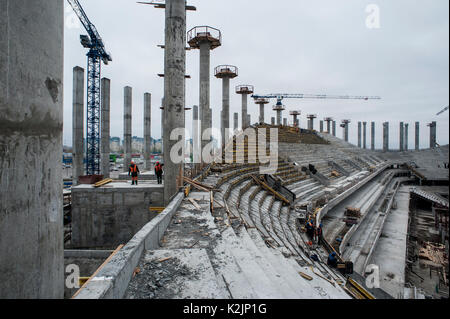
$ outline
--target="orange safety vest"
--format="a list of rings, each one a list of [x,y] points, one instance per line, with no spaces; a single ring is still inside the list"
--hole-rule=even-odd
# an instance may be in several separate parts
[[[159,173],[160,171],[161,173],[162,169],[161,165],[156,165],[155,167],[155,171]]]
[[[137,165],[131,165],[130,168],[131,172],[133,173],[137,173]]]

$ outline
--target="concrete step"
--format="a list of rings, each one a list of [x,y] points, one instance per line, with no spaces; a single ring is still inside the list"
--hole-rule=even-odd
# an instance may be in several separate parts
[[[255,288],[258,298],[277,299],[282,299],[286,297],[280,287],[274,286],[268,276],[255,260],[251,257],[239,238],[237,237],[232,228],[227,228],[221,235],[229,248],[231,254],[234,258],[244,274],[251,286]]]
[[[180,249],[178,250],[165,250],[147,251],[139,266],[141,272],[137,274],[131,281],[125,296],[128,299],[146,299],[153,294],[151,298],[164,299],[223,299],[229,296],[228,292],[219,286],[214,270],[205,249]],[[165,264],[159,261],[168,258]],[[158,285],[162,285],[159,290]]]

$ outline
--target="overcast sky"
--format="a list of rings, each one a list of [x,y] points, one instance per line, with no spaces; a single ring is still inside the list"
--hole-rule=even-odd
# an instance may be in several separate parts
[[[231,64],[239,67],[239,76],[231,81],[231,124],[233,113],[241,110],[241,96],[234,94],[234,86],[242,84],[254,85],[256,94],[286,93],[374,95],[383,97],[381,101],[342,100],[283,100],[288,110],[282,115],[287,118],[289,110],[302,110],[301,125],[306,126],[306,113],[317,113],[320,119],[329,115],[338,120],[351,119],[350,142],[357,143],[357,121],[376,121],[376,147],[382,146],[382,122],[390,121],[390,148],[398,148],[399,121],[410,123],[409,147],[414,148],[414,121],[421,121],[421,147],[429,147],[429,128],[425,125],[434,120],[438,123],[438,144],[448,144],[449,121],[447,112],[436,118],[435,114],[449,104],[449,2],[445,0],[374,0],[370,1],[356,0],[189,0],[188,4],[197,6],[197,12],[187,12],[187,30],[197,25],[209,25],[222,30],[223,45],[211,52],[211,105],[213,109],[213,126],[220,128],[221,81],[213,76],[213,67],[222,64]],[[143,136],[143,96],[145,92],[152,93],[152,137],[161,138],[161,118],[160,109],[163,92],[163,80],[156,75],[164,72],[164,51],[156,46],[164,43],[164,10],[138,4],[131,0],[79,0],[88,15],[97,28],[113,58],[111,65],[102,67],[102,77],[111,78],[111,136],[123,137],[123,89],[126,85],[133,87],[133,135]],[[66,3],[64,103],[64,144],[72,145],[72,70],[74,66],[87,67],[86,51],[79,42],[79,35],[86,32],[72,23],[74,16],[70,6]],[[187,72],[192,78],[186,83],[186,102],[188,106],[199,105],[199,50],[187,51]],[[380,28],[368,28],[366,6],[374,3],[379,7]],[[257,122],[259,108],[249,99],[249,112],[252,116],[252,123]],[[272,103],[266,110],[266,123],[276,114],[271,110]],[[189,110],[186,124],[190,129],[192,114]],[[337,127],[337,135],[342,138],[342,129]]]

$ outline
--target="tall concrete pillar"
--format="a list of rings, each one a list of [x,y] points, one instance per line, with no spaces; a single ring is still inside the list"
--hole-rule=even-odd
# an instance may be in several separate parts
[[[324,130],[324,123],[321,119],[320,124],[320,132],[322,133]]]
[[[330,134],[331,134],[331,122],[333,121],[329,120],[326,120],[327,126],[327,133]]]
[[[199,108],[196,104],[193,107],[193,112],[192,133],[192,144],[193,158],[194,164],[200,164],[201,162],[201,147],[199,127],[200,122],[199,121]]]
[[[332,127],[332,135],[336,137],[336,125],[337,125],[335,120],[334,122],[333,120]]]
[[[229,137],[225,135],[226,129],[230,129],[230,80],[238,76],[238,71],[237,67],[228,65],[220,65],[215,68],[215,74],[216,78],[222,79],[222,105],[221,128],[221,133],[222,139],[221,143],[223,147],[228,141]],[[246,126],[247,116],[245,115],[242,119],[243,130]]]
[[[278,126],[281,126],[282,122],[282,111],[280,110],[275,111],[277,112],[276,116],[277,122],[276,122]]]
[[[430,148],[436,148],[436,124],[438,124],[434,121],[428,125],[430,128]]]
[[[274,112],[275,110],[276,112],[276,124],[277,126],[281,126],[282,124],[282,112],[286,109],[280,100],[276,102],[278,103],[273,107]]]
[[[375,150],[375,122],[371,122],[371,150]]]
[[[256,99],[255,102],[255,104],[259,105],[259,123],[261,124],[265,123],[265,105],[270,103],[268,99]]]
[[[236,87],[236,93],[242,95],[242,108],[241,112],[242,120],[242,124],[243,130],[250,126],[250,121],[248,121],[248,95],[253,93],[255,88],[251,85],[240,85]]]
[[[358,148],[361,148],[362,144],[361,142],[362,138],[362,123],[360,122],[358,122]]]
[[[200,131],[200,135],[202,150],[209,141],[202,140],[202,134],[208,129],[210,129],[209,124],[207,120],[207,114],[210,108],[210,52],[211,46],[210,42],[204,41],[200,44],[200,99],[199,103],[200,109],[200,123],[201,127]]]
[[[78,177],[83,176],[85,171],[84,166],[84,69],[78,66],[73,68],[73,140],[72,144],[73,150],[72,149],[73,163],[72,167],[73,183],[74,186],[78,185]]]
[[[271,125],[275,125],[275,117],[271,117]]]
[[[363,122],[363,148],[366,149],[367,149],[367,122]]]
[[[308,130],[314,130],[314,119],[317,118],[317,115],[313,114],[309,114],[307,115],[308,121]]]
[[[101,166],[101,173],[105,179],[110,177],[110,80],[104,77],[101,81]]]
[[[247,119],[248,127],[250,127],[251,123],[251,115],[249,114],[247,114]]]
[[[419,122],[415,122],[415,150],[419,150],[420,146],[420,124]]]
[[[404,125],[404,150],[407,151],[408,151],[408,143],[409,125],[410,124],[406,123]]]
[[[404,123],[402,122],[400,122],[399,139],[399,150],[402,151],[404,150]]]
[[[207,120],[210,109],[210,51],[221,46],[221,34],[220,30],[211,27],[203,26],[198,26],[190,30],[187,35],[189,44],[191,48],[200,50],[200,99],[199,103],[200,123],[200,130],[201,150],[210,142],[202,139],[203,134],[206,130],[211,128],[208,120]]]
[[[152,169],[151,162],[151,97],[152,97],[150,93],[145,93],[144,96],[144,168],[149,171]]]
[[[128,86],[124,88],[124,162],[123,171],[128,172],[131,163],[132,157],[132,88]]]
[[[385,122],[384,124],[383,122],[383,150],[384,152],[388,152],[389,150],[389,122]]]
[[[350,141],[349,140],[349,123],[352,121],[348,120],[342,120],[342,122],[341,126],[343,129],[343,137],[346,142]]]
[[[62,299],[64,294],[63,223],[62,161],[63,139],[63,92],[64,2],[41,0],[34,1],[18,0],[12,1],[0,0],[0,187],[0,299]]]
[[[283,126],[287,126],[288,122],[287,123],[287,118],[283,118]]]
[[[221,127],[222,145],[226,145],[228,138],[226,134],[225,130],[230,127],[230,121],[229,123],[230,114],[229,116],[230,108],[230,91],[229,93],[230,78],[223,78],[222,81],[222,103],[221,120],[222,118]],[[245,126],[246,128],[246,124],[244,121],[243,123],[243,127]],[[247,119],[245,115],[245,117],[245,122]]]
[[[186,66],[186,52],[185,48],[186,38],[186,0],[166,0],[165,21],[165,33],[164,94],[165,98],[164,107],[164,169],[164,202],[167,206],[175,195],[176,195],[183,183],[184,169],[184,146],[178,153],[176,147],[179,142],[184,140],[184,136],[178,136],[174,139],[170,139],[173,130],[178,129],[184,130],[185,126],[185,107],[184,103],[185,95],[185,86],[184,86]],[[174,159],[174,153],[180,157]]]
[[[235,133],[238,129],[239,121],[238,115],[239,117],[238,113],[234,113],[234,123],[233,128]]]

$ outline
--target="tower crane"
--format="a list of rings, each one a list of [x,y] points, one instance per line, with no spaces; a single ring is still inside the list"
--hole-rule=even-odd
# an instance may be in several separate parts
[[[438,116],[440,115],[449,109],[449,106],[446,107],[442,110],[435,115]]]
[[[381,98],[377,96],[360,96],[338,95],[324,95],[302,94],[295,94],[277,93],[273,93],[275,94],[270,94],[262,96],[260,95],[252,95],[252,98],[257,99],[263,98],[268,99],[277,99],[277,106],[282,106],[282,100],[287,98],[292,99],[346,99],[369,100],[380,100]]]
[[[87,86],[87,136],[86,140],[87,144],[86,157],[86,175],[98,175],[100,171],[100,92],[101,64],[102,60],[105,65],[112,61],[112,57],[106,50],[103,42],[96,28],[90,21],[78,0],[67,0],[71,6],[89,35],[80,35],[80,40],[83,47],[89,49],[87,55],[88,59]]]

